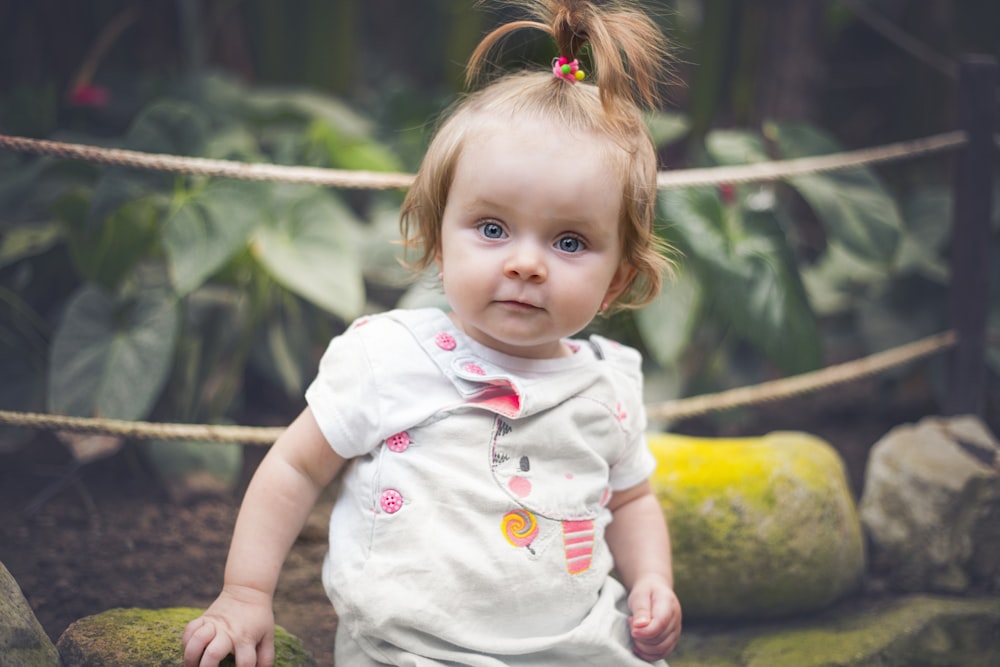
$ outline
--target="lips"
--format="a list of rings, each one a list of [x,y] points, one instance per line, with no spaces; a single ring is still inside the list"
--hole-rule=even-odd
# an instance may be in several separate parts
[[[525,301],[517,300],[499,300],[498,303],[508,307],[520,310],[541,310],[541,307]]]
[[[508,306],[515,308],[532,308],[537,309],[542,307],[537,305],[533,299],[528,299],[521,297],[512,297],[514,298],[502,299],[496,299],[496,302]]]

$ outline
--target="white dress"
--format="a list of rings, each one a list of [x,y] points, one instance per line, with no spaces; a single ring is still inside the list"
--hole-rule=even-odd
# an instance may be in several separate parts
[[[614,564],[603,534],[612,516],[606,505],[612,492],[640,484],[656,466],[646,444],[639,353],[600,337],[567,341],[576,353],[564,358],[535,360],[512,357],[484,347],[461,333],[441,310],[392,311],[360,320],[332,341],[305,396],[324,435],[339,455],[351,459],[330,521],[330,547],[323,568],[323,583],[340,617],[336,647],[337,665],[599,665],[647,665],[631,652],[624,587],[609,575]]]

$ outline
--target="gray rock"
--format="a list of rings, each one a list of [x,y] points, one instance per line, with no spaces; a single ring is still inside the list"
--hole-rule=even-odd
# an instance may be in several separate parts
[[[945,665],[968,667],[995,667],[1000,653],[1000,598],[968,599],[916,595],[875,601],[858,599],[843,603],[821,614],[794,621],[756,625],[741,623],[738,628],[713,628],[685,627],[678,648],[668,660],[671,667],[937,667]]]
[[[7,667],[56,667],[59,663],[59,658],[55,647],[35,616],[16,581],[1,561],[0,563],[0,665]]]
[[[894,591],[960,593],[971,589],[1000,592],[1000,470],[997,466],[1000,445],[976,417],[965,416],[952,418],[929,417],[914,425],[899,426],[888,433],[871,450],[860,507],[861,519],[869,540],[871,573]]]
[[[187,623],[199,615],[202,610],[193,608],[170,608],[157,610],[141,609],[114,609],[78,620],[68,627],[56,643],[64,664],[77,667],[175,667],[183,662],[182,633]],[[275,644],[276,652],[275,667],[316,667],[316,663],[298,639],[279,626],[276,630]],[[222,665],[233,665],[231,657]]]

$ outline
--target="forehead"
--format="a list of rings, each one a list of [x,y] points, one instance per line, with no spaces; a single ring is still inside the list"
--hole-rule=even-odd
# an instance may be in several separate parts
[[[538,214],[549,212],[577,217],[617,219],[623,196],[622,162],[621,150],[610,138],[596,132],[573,132],[555,121],[530,119],[509,124],[485,123],[470,129],[465,138],[455,171],[451,195],[464,199],[471,197],[496,199],[512,205],[535,206]]]

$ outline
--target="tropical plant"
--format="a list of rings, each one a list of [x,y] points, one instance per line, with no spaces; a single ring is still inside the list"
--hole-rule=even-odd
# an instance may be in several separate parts
[[[668,377],[668,393],[679,394],[762,380],[773,368],[784,375],[812,370],[824,363],[824,345],[847,329],[861,350],[876,352],[946,328],[947,269],[943,260],[950,217],[949,188],[921,185],[916,194],[900,199],[871,167],[858,167],[834,172],[794,176],[783,182],[700,187],[663,191],[660,198],[664,235],[678,251],[677,273],[654,303],[631,316],[635,325],[613,324],[623,331],[635,330],[642,345]],[[759,132],[717,129],[706,136],[703,153],[709,165],[734,165],[839,152],[842,148],[827,133],[804,124],[769,123]],[[806,222],[818,222],[819,234]],[[747,349],[756,349],[760,354],[746,355]]]
[[[0,208],[4,242],[0,249],[0,306],[11,315],[0,320],[0,358],[13,372],[4,379],[4,406],[128,420],[154,418],[212,423],[232,419],[241,402],[259,383],[244,384],[247,378],[265,379],[276,396],[299,398],[321,347],[333,332],[365,309],[364,263],[359,248],[373,227],[364,220],[367,213],[398,205],[399,194],[348,197],[328,189],[300,185],[252,182],[118,168],[99,168],[4,156]],[[218,75],[190,80],[141,111],[118,146],[153,153],[369,170],[401,170],[393,151],[374,139],[372,126],[336,98],[299,90],[249,89]],[[70,438],[79,453],[92,448],[93,439]]]

